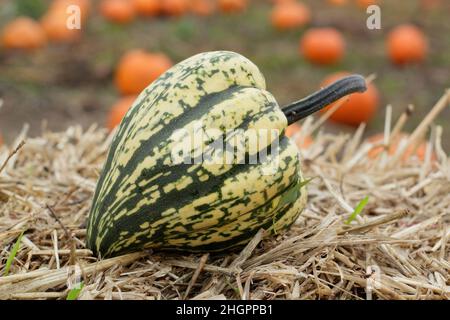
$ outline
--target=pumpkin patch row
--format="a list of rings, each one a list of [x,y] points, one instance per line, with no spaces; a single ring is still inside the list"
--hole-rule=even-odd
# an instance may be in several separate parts
[[[1,43],[4,48],[9,49],[13,49],[32,50],[40,48],[46,45],[49,41],[54,42],[73,42],[79,39],[84,25],[92,8],[90,0],[54,0],[49,6],[46,12],[39,21],[33,19],[29,17],[19,17],[13,20],[4,27],[1,38]],[[80,17],[81,29],[73,28],[68,28],[68,11],[72,6],[76,6],[80,11]]]
[[[162,15],[165,16],[178,17],[189,13],[193,13],[200,16],[208,16],[219,10],[224,13],[231,13],[242,12],[247,8],[248,0],[102,0],[100,4],[100,12],[104,18],[112,22],[119,23],[130,23],[136,16],[153,17]]]
[[[309,62],[319,65],[330,65],[338,63],[342,60],[345,54],[345,40],[343,35],[336,28],[326,27],[320,28],[311,28],[304,33],[300,41],[300,54]],[[418,27],[408,24],[402,24],[391,30],[387,36],[386,41],[386,48],[387,54],[392,63],[399,65],[403,65],[413,63],[419,63],[425,60],[428,49],[428,45],[426,36]],[[271,15],[271,21],[273,26],[279,30],[297,29],[305,26],[312,20],[311,11],[306,5],[299,1],[293,0],[285,0],[283,1],[275,1]],[[371,0],[357,1],[358,5],[365,8],[378,2]],[[344,4],[345,2],[340,1],[332,3],[337,4]]]
[[[25,17],[20,17],[7,24],[2,33],[1,42],[6,49],[21,49],[32,50],[45,46],[48,41],[57,42],[74,42],[80,38],[82,29],[72,29],[67,27],[68,14],[67,10],[72,4],[80,8],[81,24],[85,24],[92,9],[92,3],[88,0],[54,0],[43,17],[38,21]],[[98,6],[100,14],[109,21],[122,24],[131,22],[137,14],[144,16],[154,16],[162,14],[173,16],[179,16],[189,12],[194,12],[204,16],[214,12],[218,6],[223,12],[234,12],[243,11],[248,5],[247,0],[195,0],[191,1],[183,0],[102,0]],[[299,49],[301,56],[311,63],[319,65],[326,65],[337,64],[344,58],[346,49],[346,42],[342,33],[335,28],[326,27],[308,29],[300,39]],[[386,37],[386,52],[392,63],[399,65],[422,62],[426,57],[428,49],[428,41],[423,32],[416,26],[406,24],[395,27]],[[312,19],[312,12],[304,3],[294,0],[275,1],[270,18],[272,25],[279,30],[295,29],[307,25]],[[358,4],[368,6],[372,1],[358,2]]]
[[[191,12],[201,15],[209,15],[217,10],[228,13],[240,12],[246,9],[250,2],[241,0],[101,0],[96,8],[90,0],[54,0],[39,22],[28,17],[20,17],[7,24],[2,33],[1,41],[4,48],[32,50],[45,46],[49,42],[74,42],[80,38],[82,32],[76,29],[72,30],[66,27],[68,6],[75,5],[79,7],[81,12],[81,21],[84,25],[95,8],[106,19],[115,23],[128,23],[137,16],[152,17],[161,15],[178,16]],[[173,65],[169,57],[162,53],[139,50],[132,50],[123,56],[117,65],[114,78],[114,83],[121,97],[111,109],[106,126],[111,130],[118,125],[131,104],[132,99]],[[316,27],[305,30],[299,42],[299,53],[306,60],[315,65],[334,65],[339,63],[345,58],[347,45],[344,35],[334,27]],[[398,65],[422,62],[426,57],[428,47],[427,38],[418,27],[406,24],[394,28],[386,37],[386,52],[392,62]],[[370,83],[366,92],[350,95],[346,102],[329,118],[333,121],[355,126],[363,122],[368,122],[375,116],[379,101],[379,96],[376,87]],[[270,20],[275,29],[282,31],[303,28],[312,21],[313,13],[307,5],[297,0],[279,0],[273,2]],[[321,85],[326,85],[344,75],[344,73],[330,75]],[[366,6],[375,3],[375,1],[355,1],[359,6]],[[334,4],[344,4],[350,1],[330,1]]]
[[[22,16],[13,20],[5,26],[2,32],[1,41],[2,46],[7,49],[14,49],[33,50],[43,47],[49,42],[75,42],[81,37],[81,33],[88,18],[94,8],[92,0],[52,0],[45,14],[38,20]],[[148,17],[162,15],[177,17],[191,12],[200,16],[210,15],[219,10],[225,13],[233,13],[240,12],[246,9],[248,4],[247,0],[131,0],[102,0],[96,9],[101,16],[108,21],[115,23],[124,24],[132,21],[138,16]],[[81,24],[81,28],[67,28],[68,16],[73,12],[71,6],[79,8]]]

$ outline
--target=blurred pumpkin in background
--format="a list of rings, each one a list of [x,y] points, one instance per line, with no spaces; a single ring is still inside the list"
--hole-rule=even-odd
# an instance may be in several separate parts
[[[348,2],[348,0],[328,0],[328,4],[329,3],[333,5],[338,6],[346,5]]]
[[[421,7],[422,7],[428,10],[437,9],[441,7],[443,2],[443,0],[421,0]]]
[[[189,0],[161,0],[161,2],[162,12],[167,15],[172,16],[179,16],[183,15],[187,13],[189,9]]]
[[[140,15],[145,16],[155,16],[159,14],[161,10],[161,1],[159,0],[132,0],[134,5],[135,12]]]
[[[302,3],[298,2],[290,1],[289,2],[281,3],[274,6],[271,13],[271,22],[274,27],[281,30],[290,29],[300,27],[310,22],[311,18],[311,13],[308,7]]]
[[[115,75],[115,84],[121,94],[125,95],[138,94],[172,66],[171,60],[165,55],[161,53],[148,53],[142,50],[135,49],[137,50],[132,50],[126,53],[119,61]]]
[[[422,162],[424,162],[426,156],[427,148],[429,143],[422,140],[418,146],[409,145],[404,152],[402,156],[402,161],[406,161],[413,156],[415,156]],[[408,139],[409,135],[405,133],[400,133],[394,137],[391,141],[387,149],[388,155],[393,156],[397,153],[398,148],[402,145],[399,144]],[[382,153],[385,148],[382,145],[377,147],[373,147],[368,153],[368,158],[375,159]],[[384,134],[377,134],[367,138],[367,142],[375,144],[383,143],[384,139]],[[431,155],[431,160],[436,161],[437,159],[436,154],[433,152]]]
[[[295,2],[298,0],[272,0],[270,1],[274,4],[279,4],[291,2]]]
[[[56,42],[72,42],[76,41],[80,38],[81,34],[81,29],[69,29],[67,26],[67,18],[68,16],[65,10],[64,11],[61,6],[60,8],[48,10],[45,15],[41,19],[41,24],[49,40]]]
[[[357,126],[363,122],[369,122],[376,114],[379,103],[379,94],[377,89],[373,83],[367,83],[367,90],[363,93],[355,93],[341,99],[322,110],[321,112],[324,113],[337,103],[342,103],[342,100],[344,100],[343,104],[331,115],[330,119],[336,122],[353,126]],[[351,74],[347,72],[338,72],[326,77],[321,84],[322,88],[346,76]]]
[[[66,13],[66,16],[71,13],[68,9],[71,6],[77,6],[80,10],[81,15],[80,17],[82,22],[85,22],[91,10],[91,1],[89,0],[55,0],[50,4],[49,9],[49,11],[61,11]]]
[[[393,63],[399,65],[422,62],[425,58],[428,50],[428,42],[426,37],[422,31],[416,26],[408,24],[404,24],[396,27],[388,34],[387,42],[386,47],[387,45],[388,55]]]
[[[108,129],[111,131],[117,126],[119,125],[123,118],[125,116],[129,109],[137,98],[137,95],[133,95],[129,96],[121,97],[111,108],[109,112],[107,122],[106,124]]]
[[[247,7],[248,3],[247,4],[247,0],[218,0],[218,4],[221,11],[225,13],[235,13],[244,11]]]
[[[12,49],[21,49],[30,50],[39,48],[44,46],[47,42],[46,35],[44,30],[39,23],[32,19],[27,17],[18,17],[6,25],[3,30],[1,40],[2,44],[5,48]]]
[[[133,3],[129,0],[102,0],[100,3],[99,9],[102,16],[108,21],[121,24],[125,24],[130,22],[134,20],[135,16],[135,8]]]
[[[313,141],[312,137],[309,135],[303,136],[305,135],[301,135],[301,130],[302,130],[301,126],[297,123],[292,124],[286,128],[285,133],[286,136],[294,140],[296,144],[299,149],[306,149],[310,147],[312,145]]]
[[[214,13],[216,8],[215,3],[211,0],[191,0],[190,3],[190,11],[195,14],[197,15],[204,16],[208,16]]]
[[[361,8],[365,9],[370,6],[378,4],[378,1],[376,0],[356,0],[356,4]]]
[[[345,42],[344,38],[340,32],[333,28],[313,28],[305,32],[300,42],[300,52],[310,62],[321,65],[328,65],[337,63],[343,58],[345,51]]]

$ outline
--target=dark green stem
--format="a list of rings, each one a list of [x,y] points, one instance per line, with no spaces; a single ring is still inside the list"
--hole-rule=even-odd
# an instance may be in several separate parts
[[[282,109],[288,120],[289,125],[314,113],[345,96],[357,92],[363,92],[367,89],[364,77],[357,75],[352,75],[341,79],[313,94],[303,99],[293,103],[287,106]]]

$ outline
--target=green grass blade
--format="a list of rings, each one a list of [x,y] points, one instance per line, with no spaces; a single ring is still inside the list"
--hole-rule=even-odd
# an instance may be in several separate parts
[[[22,231],[22,232],[17,239],[8,258],[6,263],[4,272],[3,276],[7,276],[9,274],[10,268],[18,251],[19,250],[22,238],[25,231]]]
[[[294,202],[299,198],[301,188],[302,188],[311,182],[314,178],[309,178],[311,179],[304,180],[300,180],[290,189],[282,196],[282,198],[279,203],[277,209]]]
[[[348,225],[349,224],[354,220],[355,220],[357,216],[361,213],[365,206],[367,205],[369,198],[367,195],[363,200],[360,201],[354,211],[350,216],[345,223]]]
[[[66,300],[76,300],[78,297],[80,293],[84,286],[84,284],[82,281],[77,288],[74,288],[70,290],[67,296]]]

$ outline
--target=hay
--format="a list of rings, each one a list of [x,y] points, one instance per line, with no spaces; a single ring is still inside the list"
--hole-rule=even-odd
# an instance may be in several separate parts
[[[144,252],[98,261],[85,246],[85,222],[94,188],[111,139],[104,130],[93,127],[84,132],[80,127],[72,127],[61,133],[44,131],[40,137],[27,138],[25,130],[12,145],[21,147],[11,152],[5,146],[0,151],[0,192],[0,276],[4,272],[6,262],[18,236],[25,231],[8,277],[0,277],[0,299],[65,299],[71,283],[80,282],[74,275],[78,275],[84,283],[79,299],[446,299],[450,298],[449,272],[450,268],[450,160],[441,147],[443,129],[435,126],[431,131],[430,140],[423,162],[414,156],[403,160],[402,151],[417,144],[439,112],[449,103],[449,90],[394,156],[382,151],[375,160],[367,155],[374,146],[362,140],[364,125],[352,135],[318,133],[312,146],[302,152],[305,176],[314,178],[309,185],[309,203],[303,214],[288,232],[265,240],[262,230],[242,252],[210,255],[155,252]],[[384,146],[388,146],[391,133],[399,133],[407,117],[401,116],[391,132],[391,109],[387,108]],[[370,200],[361,214],[348,225],[344,224],[359,202],[367,195]],[[318,128],[308,119],[303,125],[303,131],[310,132]]]

